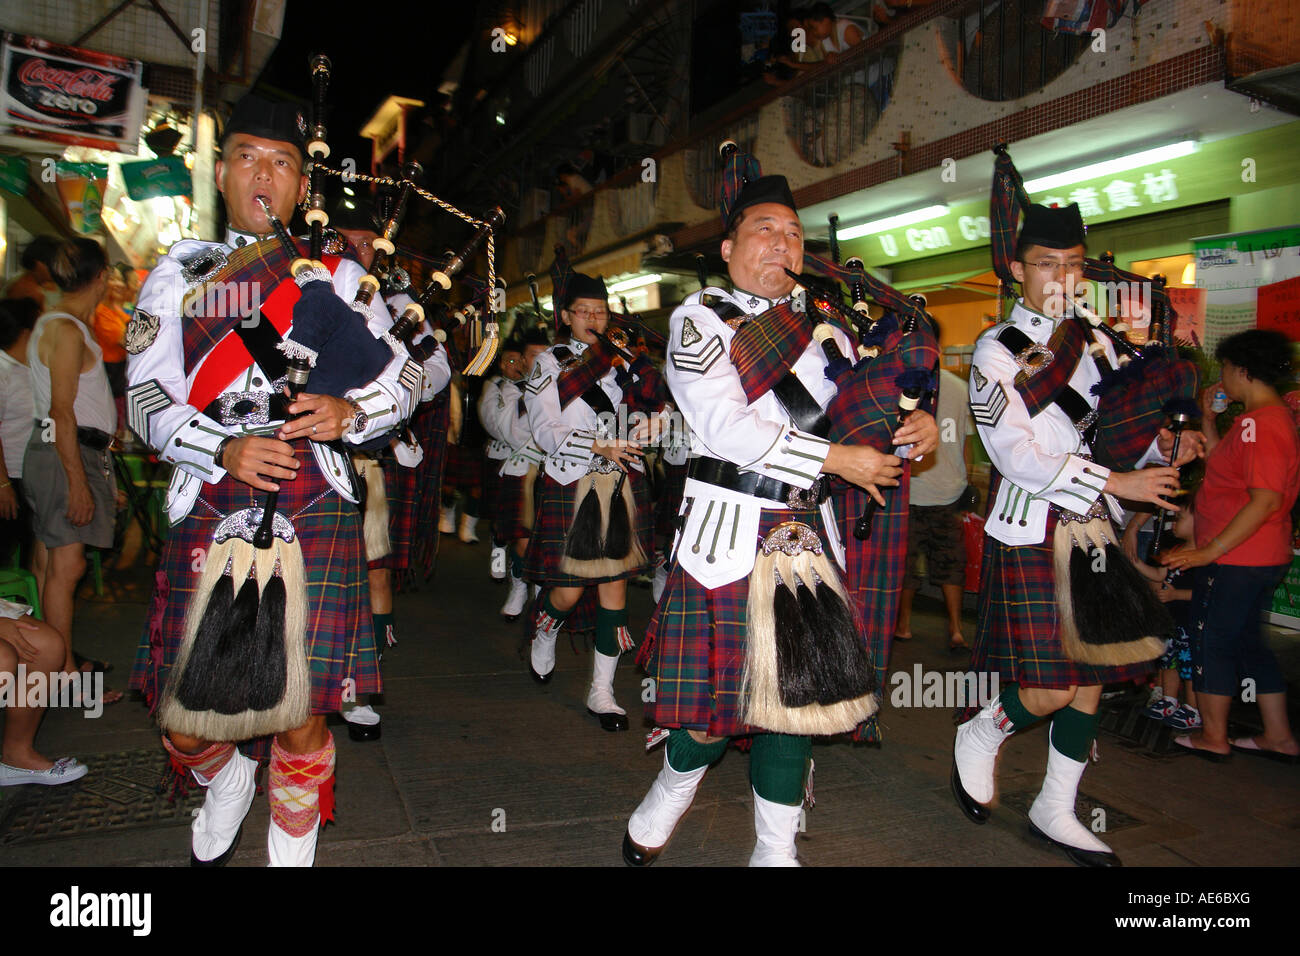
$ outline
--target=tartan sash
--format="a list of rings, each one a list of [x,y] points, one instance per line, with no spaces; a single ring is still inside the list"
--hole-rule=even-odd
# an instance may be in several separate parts
[[[1046,345],[1054,357],[1032,374],[1022,370],[1017,373],[1014,385],[1024,401],[1031,416],[1036,416],[1051,404],[1059,404],[1087,346],[1087,338],[1080,319],[1067,319],[1060,322]],[[1019,354],[1017,350],[1008,345],[999,332],[999,341],[1015,355]],[[1002,332],[1013,330],[1014,326],[1008,325]]]
[[[613,406],[608,396],[598,383],[613,366],[611,353],[598,344],[588,348],[582,358],[575,361],[571,350],[563,346],[558,346],[553,350],[562,367],[557,379],[561,408],[566,408],[575,400],[581,398],[596,414],[613,412]]]
[[[197,370],[187,403],[203,409],[256,360],[238,333],[240,325],[247,317],[238,306],[247,299],[245,289],[261,300],[260,314],[270,322],[278,337],[283,337],[291,329],[293,308],[300,295],[299,287],[288,275],[290,260],[277,241],[268,239],[236,249],[228,255],[226,266],[187,292],[182,302],[183,328],[183,358],[187,376]],[[338,256],[325,256],[325,263],[332,273],[341,260]]]
[[[785,302],[745,321],[736,331],[729,348],[729,355],[740,377],[747,399],[752,402],[773,389],[788,373],[811,341],[813,324],[806,313],[795,310],[791,302]],[[715,307],[714,311],[725,321],[729,318]]]

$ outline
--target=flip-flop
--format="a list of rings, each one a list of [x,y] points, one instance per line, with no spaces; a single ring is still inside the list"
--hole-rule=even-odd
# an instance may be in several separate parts
[[[74,661],[79,671],[91,673],[107,673],[113,669],[113,664],[95,659],[86,657],[74,651]],[[89,669],[85,668],[87,664],[90,665]]]
[[[1289,765],[1300,765],[1300,755],[1287,754],[1274,750],[1259,747],[1252,736],[1230,740],[1230,746],[1234,751],[1249,755],[1263,758]]]
[[[905,636],[897,634],[893,635],[893,640],[898,641],[911,641],[914,637],[910,634]]]
[[[1172,742],[1181,749],[1205,760],[1215,763],[1225,763],[1231,759],[1232,754],[1222,754],[1212,751],[1196,747],[1191,742],[1191,738],[1186,735],[1172,737]]]

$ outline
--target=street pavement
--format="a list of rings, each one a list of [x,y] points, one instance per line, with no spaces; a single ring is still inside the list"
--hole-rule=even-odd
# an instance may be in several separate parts
[[[507,623],[496,614],[506,590],[488,578],[488,544],[468,546],[444,535],[433,584],[396,598],[398,644],[384,655],[383,736],[378,742],[353,743],[341,724],[333,727],[338,748],[336,821],[320,837],[317,866],[618,866],[625,822],[663,763],[663,747],[646,752],[642,697],[649,685],[626,655],[614,687],[633,724],[628,733],[605,733],[584,708],[592,654],[586,642],[560,642],[556,677],[540,687],[527,676],[524,622]],[[951,706],[914,706],[909,693],[903,707],[885,703],[882,747],[819,742],[814,748],[816,802],[797,841],[801,861],[811,866],[1071,866],[1062,855],[1028,835],[1025,812],[1040,783],[1048,745],[1045,725],[1014,736],[1000,757],[998,807],[985,827],[967,822],[949,791],[953,729]],[[1136,703],[1110,702],[1097,757],[1083,778],[1079,817],[1102,831],[1127,866],[1296,866],[1300,857],[1300,768],[1239,755],[1221,766],[1170,751],[1169,733],[1136,716]],[[172,803],[155,786],[165,764],[157,733],[141,701],[127,700],[88,720],[75,710],[51,710],[36,743],[47,756],[75,755],[92,768],[85,780],[64,787],[0,789],[0,866],[179,866],[188,864],[188,822],[197,797]],[[748,756],[732,749],[706,776],[699,795],[656,867],[745,864],[754,842]],[[148,603],[149,568],[106,572],[106,594],[85,596],[78,606],[74,640],[81,653],[114,662],[107,686],[124,688]],[[969,659],[950,654],[937,600],[918,597],[911,642],[897,645],[892,670],[907,676],[961,670]],[[257,797],[232,866],[265,866],[268,803]],[[1300,678],[1300,634],[1275,630],[1273,642],[1290,680],[1293,727]],[[641,635],[652,607],[648,588],[629,588],[632,631]],[[1242,705],[1233,714],[1243,728],[1258,720],[1255,707]],[[966,636],[973,639],[973,616],[967,611]]]

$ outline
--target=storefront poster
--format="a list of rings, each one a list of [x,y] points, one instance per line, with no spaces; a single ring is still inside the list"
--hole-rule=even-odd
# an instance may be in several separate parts
[[[1254,304],[1218,304],[1207,301],[1205,317],[1205,331],[1203,339],[1203,348],[1207,353],[1212,355],[1219,342],[1235,333],[1255,328],[1256,312]]]
[[[1176,339],[1198,345],[1204,342],[1206,314],[1206,290],[1195,288],[1171,288],[1167,290],[1171,305],[1177,314],[1173,331]]]
[[[22,156],[0,156],[0,188],[13,194],[21,196],[25,194],[28,186],[29,179],[28,160]]]
[[[1278,282],[1260,286],[1257,291],[1257,323],[1259,328],[1277,330],[1293,341],[1300,341],[1300,277],[1295,277]]]
[[[33,37],[6,32],[0,52],[0,131],[56,142],[136,153],[145,97],[141,84],[142,62],[54,43]]]
[[[65,162],[61,161],[56,164],[58,190],[73,230],[80,234],[93,234],[102,228],[102,213],[103,197],[107,187],[108,169],[107,164]]]
[[[129,198],[136,202],[155,197],[178,196],[192,196],[192,185],[190,173],[181,156],[166,156],[153,160],[122,163],[120,166]]]

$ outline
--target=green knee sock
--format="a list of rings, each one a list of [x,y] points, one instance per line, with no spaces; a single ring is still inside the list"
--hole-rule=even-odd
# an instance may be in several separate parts
[[[387,646],[387,629],[395,624],[395,614],[390,613],[372,613],[372,620],[375,636],[375,646],[381,654]]]
[[[750,773],[751,783],[756,794],[767,801],[788,806],[798,806],[803,802],[805,786],[811,755],[811,737],[781,734],[758,734],[753,738]]]
[[[1016,731],[1023,730],[1036,723],[1043,718],[1028,711],[1020,700],[1018,684],[1014,683],[1004,684],[999,696],[999,701],[1006,716],[1011,722],[1012,729]]]
[[[618,643],[617,636],[618,628],[627,624],[628,614],[626,608],[616,610],[598,607],[596,615],[595,636],[595,648],[598,653],[607,656],[618,656],[621,652]]]
[[[1068,705],[1053,714],[1050,731],[1051,746],[1064,756],[1076,761],[1084,761],[1088,758],[1093,740],[1095,739],[1099,720],[1099,714],[1087,714]]]
[[[708,766],[721,758],[729,740],[725,739],[711,743],[698,743],[687,730],[678,728],[670,731],[667,745],[667,760],[670,767],[680,773],[685,773]]]
[[[562,611],[556,609],[551,601],[551,594],[549,590],[543,594],[542,607],[542,612],[551,618],[556,621],[564,621],[572,612],[572,608]]]

